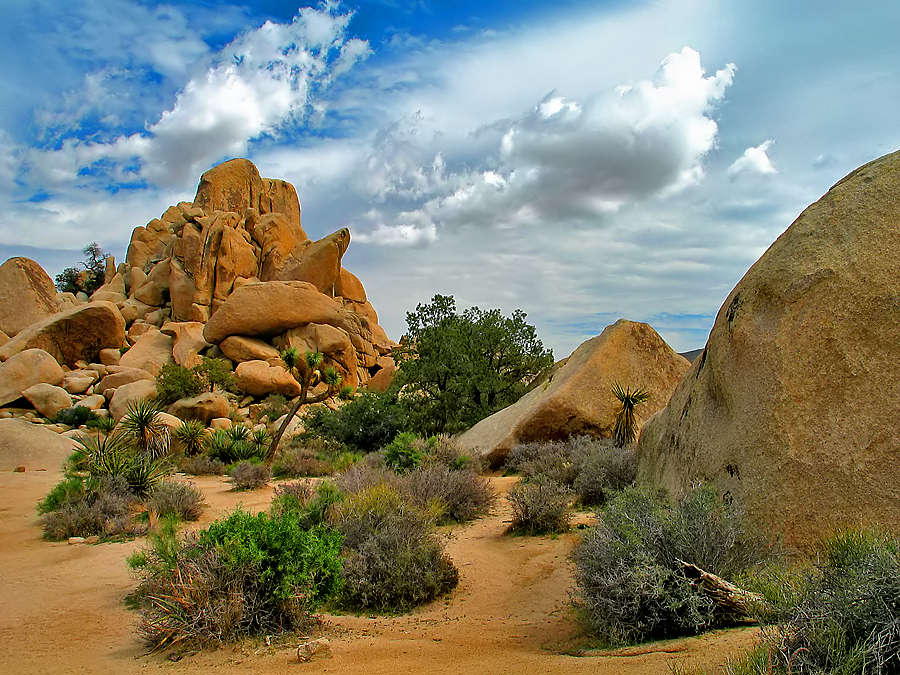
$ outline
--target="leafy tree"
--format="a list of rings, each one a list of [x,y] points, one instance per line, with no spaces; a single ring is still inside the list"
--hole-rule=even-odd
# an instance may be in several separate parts
[[[104,251],[97,242],[91,242],[82,251],[86,258],[79,264],[84,268],[72,267],[64,269],[56,278],[56,287],[61,292],[79,293],[83,291],[89,295],[103,285],[105,280],[105,260],[110,254]]]
[[[434,295],[431,304],[419,304],[414,312],[407,313],[408,332],[396,357],[399,363],[396,385],[404,388],[403,400],[409,404],[410,427],[426,435],[460,431],[514,402],[524,394],[530,381],[553,362],[552,352],[544,347],[533,326],[526,322],[526,314],[518,309],[507,318],[497,309],[484,311],[475,306],[458,314],[453,296]]]

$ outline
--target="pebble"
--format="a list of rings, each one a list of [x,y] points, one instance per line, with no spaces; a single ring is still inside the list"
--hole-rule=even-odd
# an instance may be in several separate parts
[[[26,471],[26,467],[24,466],[17,466],[16,468],[15,466],[14,472],[22,473]]]
[[[92,535],[84,539],[84,543],[89,544],[98,544],[100,539],[98,535]]]
[[[84,537],[69,537],[68,540],[68,545],[82,544],[86,541]]]
[[[298,661],[303,662],[311,660],[313,656],[330,654],[330,641],[326,638],[320,638],[308,642],[302,643],[298,646],[297,651]]]

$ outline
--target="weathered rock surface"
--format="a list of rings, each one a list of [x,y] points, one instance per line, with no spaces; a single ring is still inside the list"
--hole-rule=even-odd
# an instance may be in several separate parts
[[[115,372],[111,372],[100,380],[95,389],[96,391],[103,392],[110,389],[115,389],[124,385],[140,380],[154,380],[154,375],[145,370],[138,368],[129,368],[119,366]]]
[[[187,368],[192,368],[202,363],[200,352],[211,345],[203,339],[203,332],[204,324],[197,322],[168,322],[162,326],[161,332],[174,338],[172,353],[174,360],[177,364]]]
[[[63,388],[53,385],[45,383],[32,385],[21,393],[43,417],[53,419],[59,411],[73,406],[71,397]]]
[[[897,529],[900,518],[900,428],[897,423],[900,402],[900,320],[900,152],[895,152],[853,171],[799,216],[742,278],[720,309],[705,349],[677,389],[666,409],[647,423],[639,443],[639,476],[676,494],[698,479],[710,480],[747,510],[749,517],[783,535],[787,544],[811,548],[826,532],[863,523]]]
[[[0,266],[0,330],[11,337],[30,325],[43,319],[57,311],[57,292],[53,282],[40,265],[34,261],[23,257],[15,257],[9,259]]]
[[[0,471],[10,471],[23,465],[28,471],[38,469],[55,469],[62,465],[75,448],[74,442],[38,425],[19,419],[0,419]]]
[[[156,329],[151,329],[139,338],[132,347],[120,357],[120,367],[142,369],[156,376],[165,364],[173,362],[173,338]]]
[[[58,385],[63,381],[64,372],[55,359],[45,351],[38,349],[28,349],[14,355],[0,365],[0,407],[21,397],[23,391],[36,384],[43,383]]]
[[[99,379],[99,375],[97,371],[89,369],[80,369],[66,373],[63,381],[62,386],[69,394],[80,394],[85,392]]]
[[[282,394],[288,396],[296,396],[300,394],[300,387],[297,381],[283,367],[276,365],[271,365],[265,361],[258,360],[241,362],[235,370],[235,381],[238,387],[243,391],[254,396],[265,396],[269,394]]]
[[[602,333],[579,346],[550,380],[530,391],[514,404],[483,420],[457,438],[463,447],[488,457],[492,464],[498,464],[513,446],[523,442],[559,439],[583,433],[611,438],[620,404],[612,392],[613,384],[618,383],[625,387],[645,389],[651,398],[636,410],[639,421],[644,420],[665,406],[679,381],[690,365],[688,361],[674,352],[649,325],[622,319],[604,329]]]
[[[211,419],[227,416],[229,408],[227,399],[219,393],[208,392],[196,396],[179,400],[169,406],[168,413],[173,415],[183,420],[196,419],[208,424]]]
[[[237,335],[233,335],[225,339],[218,345],[225,356],[236,363],[259,360],[268,362],[274,365],[281,362],[278,349],[260,339]]]
[[[82,305],[50,316],[21,331],[0,349],[0,360],[5,360],[17,353],[31,348],[44,349],[60,363],[72,365],[78,360],[97,361],[100,349],[121,346],[125,335],[125,322],[114,304],[104,301],[99,301]]]
[[[121,386],[117,388],[110,402],[109,409],[111,415],[118,420],[122,418],[127,411],[129,404],[142,400],[153,398],[156,394],[156,386],[155,381],[142,379]]]

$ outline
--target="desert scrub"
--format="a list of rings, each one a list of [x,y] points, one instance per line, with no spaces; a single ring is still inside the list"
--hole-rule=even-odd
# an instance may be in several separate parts
[[[337,470],[353,463],[355,456],[345,452],[342,446],[324,439],[295,437],[284,447],[279,448],[273,463],[273,474],[280,477],[312,477],[332,475]]]
[[[160,405],[168,405],[182,398],[188,398],[202,393],[206,387],[205,381],[196,371],[174,363],[168,363],[163,365],[156,379],[156,399]]]
[[[218,429],[206,436],[203,447],[207,455],[228,464],[256,459],[260,459],[265,449],[258,444],[250,429],[243,425],[236,425],[229,429]]]
[[[185,473],[195,475],[222,475],[226,473],[226,465],[221,461],[203,454],[193,456],[178,458],[177,465],[180,470]]]
[[[41,519],[44,538],[51,540],[61,540],[76,536],[86,537],[97,536],[104,538],[141,535],[146,531],[146,525],[138,521],[133,514],[139,502],[123,480],[114,478],[107,478],[85,488],[78,498],[65,502],[55,510],[45,513]]]
[[[414,469],[421,465],[427,453],[422,439],[410,432],[402,432],[395,437],[391,443],[384,447],[383,454],[385,464],[396,472],[401,473]]]
[[[576,603],[590,631],[605,642],[616,645],[694,634],[725,623],[728,619],[710,599],[696,590],[684,576],[677,561],[684,560],[726,579],[745,573],[768,556],[772,549],[745,528],[741,512],[723,501],[713,488],[699,485],[673,505],[646,489],[630,487],[617,494],[598,515],[600,523],[585,535],[574,551],[576,586]]]
[[[438,524],[452,522],[463,523],[485,515],[490,509],[496,499],[496,495],[487,479],[470,470],[452,470],[441,464],[433,464],[423,466],[400,477],[397,483],[399,491],[413,503],[424,509],[439,510]]]
[[[180,539],[171,531],[151,538],[148,548],[128,559],[140,579],[134,596],[141,610],[141,632],[150,647],[156,649],[180,645],[197,646],[230,642],[245,636],[278,634],[303,627],[310,618],[310,613],[336,594],[340,586],[340,535],[325,527],[303,528],[296,513],[288,512],[275,516],[263,513],[254,515],[238,510],[203,531]]]
[[[313,410],[304,418],[304,425],[308,435],[326,439],[339,444],[352,452],[365,453],[377,451],[390,443],[406,426],[406,412],[399,403],[395,393],[384,393],[361,391],[354,399],[336,410],[332,410],[324,406]]]
[[[397,491],[386,485],[379,485],[349,496],[346,500],[333,508],[332,523],[344,537],[343,552],[343,585],[340,602],[346,607],[384,612],[406,611],[418,605],[428,602],[452,589],[458,582],[457,570],[444,552],[443,542],[434,534],[432,516],[408,502]]]
[[[273,423],[288,412],[290,408],[286,397],[279,394],[270,394],[263,400],[260,415],[267,418],[270,423]]]
[[[265,485],[271,478],[271,470],[264,464],[253,463],[244,461],[236,465],[231,471],[232,482],[234,490],[252,490]]]
[[[326,524],[333,505],[343,500],[344,496],[336,486],[330,481],[323,481],[315,486],[305,480],[292,483],[288,483],[276,486],[270,507],[270,511],[274,516],[290,511],[298,517],[298,521],[302,526],[307,528]]]
[[[522,482],[510,489],[507,499],[512,509],[513,515],[510,532],[517,534],[534,535],[564,532],[569,528],[570,515],[568,509],[572,499],[572,492],[566,487],[545,477],[540,477],[530,482]]]
[[[202,513],[204,502],[202,492],[192,483],[172,480],[165,480],[156,485],[150,492],[147,502],[148,507],[155,513],[161,517],[174,516],[181,520],[188,521],[196,521]]]
[[[637,458],[634,446],[619,447],[610,442],[597,444],[593,451],[580,457],[577,467],[577,473],[572,486],[582,505],[602,505],[610,496],[634,483],[637,471]]]
[[[204,424],[197,420],[186,420],[181,423],[181,425],[174,430],[173,435],[180,444],[183,451],[186,456],[194,456],[201,452],[206,434],[206,428]]]
[[[63,424],[73,427],[78,427],[86,424],[90,421],[97,419],[96,414],[90,409],[84,406],[77,405],[72,407],[60,410],[54,418],[54,422]]]

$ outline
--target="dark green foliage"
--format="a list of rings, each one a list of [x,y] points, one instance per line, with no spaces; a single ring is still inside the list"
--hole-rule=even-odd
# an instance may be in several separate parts
[[[638,427],[634,410],[636,406],[645,402],[650,398],[649,393],[642,389],[624,388],[616,382],[613,387],[613,393],[622,405],[616,416],[613,438],[619,447],[634,443],[636,439]]]
[[[532,481],[519,483],[509,491],[507,498],[512,508],[513,516],[510,531],[519,534],[533,535],[557,533],[567,530],[569,526],[569,515],[568,508],[572,500],[572,492],[566,487],[543,476]]]
[[[76,439],[78,446],[70,459],[71,469],[83,472],[95,479],[119,477],[125,480],[131,492],[137,496],[142,497],[149,493],[156,483],[171,472],[171,468],[165,460],[143,452],[132,446],[130,435],[115,432],[106,436],[88,436]]]
[[[202,493],[193,483],[171,480],[160,481],[150,492],[147,501],[148,507],[161,517],[174,516],[181,520],[188,521],[193,521],[198,519],[202,512],[204,501]]]
[[[208,391],[213,391],[217,388],[223,391],[235,391],[235,385],[234,377],[229,360],[224,359],[203,357],[201,364],[194,367],[193,371],[203,380]]]
[[[204,439],[204,450],[212,459],[217,459],[227,464],[257,459],[261,458],[261,449],[253,441],[252,436],[247,428],[241,425],[228,430],[218,429]]]
[[[271,478],[271,471],[267,465],[243,461],[236,465],[230,472],[234,489],[239,490],[253,490],[266,484]]]
[[[211,458],[204,454],[197,455],[183,458],[178,461],[178,468],[185,473],[195,475],[223,475],[226,471],[226,467],[225,463],[219,460]]]
[[[140,454],[153,458],[160,458],[168,454],[170,447],[170,438],[168,428],[159,417],[160,410],[155,402],[141,399],[129,403],[125,414],[120,421],[119,426],[122,432],[128,439],[133,448]]]
[[[352,495],[335,508],[334,525],[344,536],[343,574],[345,578],[340,601],[347,607],[387,612],[404,611],[429,601],[453,588],[458,582],[457,570],[443,551],[443,544],[432,531],[432,522],[426,513],[407,502],[392,488],[382,485]]]
[[[141,631],[150,646],[156,649],[176,645],[199,645],[228,642],[250,635],[271,635],[302,628],[313,610],[335,595],[340,587],[340,534],[323,527],[308,529],[301,526],[297,513],[287,512],[274,516],[263,513],[254,515],[238,510],[199,533],[179,541],[173,533],[152,539],[149,548],[128,560],[140,577],[140,584],[134,595],[140,605],[142,617]]]
[[[83,492],[76,498],[75,491],[65,494],[65,501],[59,500],[58,509],[46,512],[41,519],[44,537],[51,540],[61,540],[76,536],[86,537],[95,535],[104,538],[122,536],[131,536],[143,534],[147,527],[134,519],[131,512],[137,500],[124,481],[116,478],[107,478],[85,486]]]
[[[53,422],[64,424],[73,427],[78,427],[98,418],[92,410],[83,406],[77,405],[66,409],[60,410],[54,418]]]
[[[203,447],[203,443],[205,436],[205,425],[201,422],[197,420],[188,420],[183,422],[173,433],[177,441],[179,441],[186,456],[193,456],[199,454]]]
[[[383,452],[385,464],[395,471],[401,473],[414,469],[421,465],[425,457],[425,450],[420,438],[410,432],[402,432],[395,437],[393,441],[384,448]]]
[[[96,416],[92,419],[88,420],[86,424],[89,429],[95,429],[107,435],[113,431],[117,425],[117,420],[110,416]]]
[[[348,403],[335,411],[325,407],[317,408],[305,417],[304,422],[308,434],[336,441],[352,451],[366,453],[378,450],[392,441],[406,426],[406,411],[399,403],[395,392],[383,393],[363,391]]]
[[[724,502],[712,487],[702,486],[694,489],[673,506],[657,495],[640,488],[630,487],[617,494],[599,514],[600,522],[586,534],[574,552],[578,604],[591,631],[611,645],[695,634],[728,620],[708,597],[696,591],[682,573],[677,560],[687,561],[723,578],[736,578],[769,555],[770,548],[744,529],[740,511]]]
[[[55,279],[56,288],[61,292],[69,292],[75,294],[82,292],[90,295],[104,284],[105,276],[105,260],[110,254],[103,251],[97,242],[91,242],[82,251],[86,258],[80,264],[83,269],[76,267],[70,267],[63,270]]]
[[[156,400],[162,405],[168,405],[180,399],[192,397],[201,393],[207,388],[204,380],[196,371],[174,363],[168,363],[163,365],[156,379]]]
[[[394,386],[402,387],[409,417],[409,428],[423,434],[460,431],[514,402],[524,394],[530,381],[553,363],[552,352],[544,348],[533,327],[525,321],[526,315],[517,309],[510,317],[504,317],[499,310],[484,311],[475,307],[458,314],[453,296],[434,295],[431,304],[419,304],[414,312],[407,313],[408,331],[404,341],[408,348],[396,354],[399,366]]]

